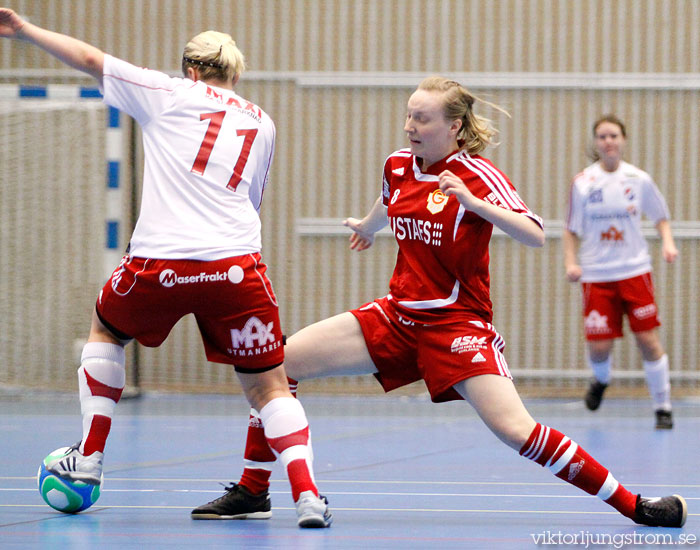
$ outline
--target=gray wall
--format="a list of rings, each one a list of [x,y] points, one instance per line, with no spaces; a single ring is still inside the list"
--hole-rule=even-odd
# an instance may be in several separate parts
[[[249,69],[238,91],[261,106],[277,121],[278,145],[272,180],[263,205],[264,256],[279,298],[285,333],[385,294],[396,248],[390,237],[379,237],[374,248],[361,254],[350,253],[338,219],[364,214],[379,193],[381,168],[386,155],[406,144],[402,130],[406,98],[422,77],[431,73],[451,74],[484,98],[506,107],[512,118],[484,109],[501,130],[501,146],[485,153],[508,174],[529,206],[548,221],[548,242],[543,250],[528,249],[497,235],[492,244],[492,288],[496,325],[506,340],[509,365],[521,379],[533,378],[542,386],[568,387],[586,377],[578,287],[564,282],[559,236],[571,178],[586,165],[592,122],[600,113],[614,111],[628,124],[628,160],[651,173],[670,203],[681,256],[675,266],[660,265],[657,240],[652,240],[658,301],[663,320],[662,335],[670,356],[674,375],[686,388],[696,388],[700,350],[697,342],[700,215],[700,30],[700,0],[475,0],[179,1],[15,0],[7,3],[37,24],[81,38],[136,64],[176,73],[183,45],[189,37],[208,27],[231,32],[248,59]],[[42,385],[48,378],[59,387],[74,388],[75,340],[85,337],[100,276],[86,270],[69,274],[64,284],[73,293],[47,294],[51,285],[39,282],[29,293],[21,274],[36,269],[30,259],[36,255],[61,257],[66,251],[57,246],[39,246],[30,235],[13,244],[17,261],[0,263],[0,285],[12,304],[3,306],[0,384]],[[219,391],[238,390],[229,367],[206,363],[194,322],[186,318],[159,350],[139,349],[138,358],[144,387]],[[36,48],[4,40],[0,44],[0,83],[89,83]],[[100,263],[101,241],[93,236],[99,221],[85,229],[85,197],[61,208],[81,251]],[[25,191],[40,175],[23,170],[0,190],[2,211],[12,212],[17,201],[29,201],[27,208],[53,208],[40,193],[28,198]],[[629,337],[617,347],[616,364],[621,376],[640,377],[640,358]],[[82,188],[95,204],[90,214],[101,209],[101,170],[84,168]],[[49,149],[61,138],[42,130],[15,140],[18,148],[35,149],[39,133]],[[29,322],[25,308],[44,301],[67,303]],[[2,232],[35,234],[37,219],[19,228],[2,222]],[[137,145],[131,161],[137,171],[141,170],[141,150]],[[14,158],[0,155],[0,172]],[[8,237],[2,237],[1,257],[9,250]],[[124,212],[129,210],[127,169]],[[39,273],[50,279],[54,275],[42,265]],[[57,179],[56,167],[49,164],[45,170]],[[87,162],[76,153],[72,166]],[[364,381],[350,380],[360,390]],[[28,367],[40,374],[26,376]]]

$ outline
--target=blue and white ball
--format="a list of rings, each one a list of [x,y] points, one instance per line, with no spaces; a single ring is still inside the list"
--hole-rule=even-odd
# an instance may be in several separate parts
[[[63,456],[70,448],[62,447],[49,454],[42,462],[37,473],[38,488],[42,498],[48,505],[56,510],[66,513],[77,513],[87,509],[99,499],[103,478],[99,485],[93,485],[78,481],[72,481],[58,477],[47,470],[46,465]]]

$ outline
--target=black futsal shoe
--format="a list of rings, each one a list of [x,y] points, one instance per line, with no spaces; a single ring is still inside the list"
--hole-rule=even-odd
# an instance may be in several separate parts
[[[272,516],[271,509],[271,503],[268,491],[255,495],[242,486],[233,483],[226,487],[224,495],[208,503],[194,509],[191,513],[192,519],[215,519],[222,520],[268,519]]]
[[[634,521],[639,524],[650,526],[671,527],[683,527],[687,518],[687,505],[685,499],[679,495],[675,495],[658,498],[642,498],[639,494],[637,496]]]
[[[601,403],[604,391],[608,386],[608,384],[603,384],[597,380],[591,381],[591,383],[585,396],[584,401],[586,406],[589,410],[593,411],[598,409]]]
[[[666,410],[660,409],[655,411],[656,422],[655,427],[657,429],[673,429],[673,419],[672,412]]]

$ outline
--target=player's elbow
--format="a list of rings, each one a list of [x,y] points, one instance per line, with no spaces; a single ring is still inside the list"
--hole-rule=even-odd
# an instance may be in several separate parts
[[[534,243],[532,246],[539,248],[543,247],[545,243],[545,236],[544,231],[541,231],[536,235]]]
[[[82,64],[84,71],[99,80],[102,78],[104,65],[104,53],[100,50],[96,48],[89,48],[84,54]]]
[[[526,245],[531,247],[540,248],[544,246],[545,242],[545,235],[543,230],[538,227],[537,230],[532,232],[528,234],[526,239],[523,241]]]

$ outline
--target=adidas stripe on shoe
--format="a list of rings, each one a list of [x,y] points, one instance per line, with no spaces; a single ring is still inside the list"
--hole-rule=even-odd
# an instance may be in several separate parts
[[[87,456],[85,456],[79,452],[80,442],[67,449],[65,454],[46,465],[47,470],[56,476],[74,481],[81,481],[88,484],[94,485],[98,485],[102,482],[103,459],[104,453],[97,451]]]

